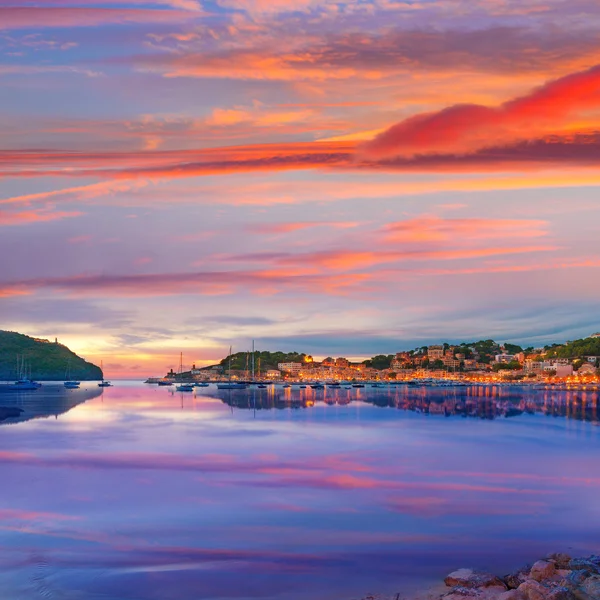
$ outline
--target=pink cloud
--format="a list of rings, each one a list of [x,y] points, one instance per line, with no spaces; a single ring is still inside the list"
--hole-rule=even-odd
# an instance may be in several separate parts
[[[194,12],[183,10],[114,9],[106,8],[64,7],[12,7],[0,7],[0,23],[3,30],[57,27],[61,28],[72,27],[92,27],[104,24],[148,23],[175,23],[188,20],[196,14]]]
[[[45,222],[81,216],[83,213],[76,211],[55,211],[51,212],[45,211],[26,211],[16,212],[0,211],[0,226],[7,226],[24,225],[39,222]]]

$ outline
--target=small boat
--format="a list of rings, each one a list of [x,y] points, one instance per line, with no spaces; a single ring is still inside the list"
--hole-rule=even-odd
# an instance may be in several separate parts
[[[176,391],[187,392],[193,392],[195,387],[193,384],[187,384],[183,383],[177,386],[176,387]]]
[[[217,383],[217,389],[222,390],[238,390],[247,389],[247,384],[242,382],[233,382],[231,378],[232,377],[231,372],[231,366],[232,348],[230,345],[229,352],[229,379],[227,382]]]
[[[231,382],[225,382],[221,383],[217,383],[217,389],[222,390],[238,390],[247,389],[247,385],[245,383]]]
[[[314,384],[311,384],[310,388],[311,387],[313,389],[323,389],[326,387],[322,384],[318,383]]]
[[[287,384],[285,384],[281,387],[288,389],[286,388],[290,388],[292,387],[291,385],[286,383]]]
[[[80,382],[78,381],[71,380],[71,372],[70,359],[67,364],[67,369],[66,367],[64,386],[67,389],[78,389],[80,385]]]
[[[196,387],[209,387],[209,383],[205,382],[197,382],[193,385]]]
[[[162,380],[158,381],[158,383],[159,386],[169,386],[173,385],[173,382],[168,380]]]
[[[104,388],[107,387],[111,387],[112,385],[108,380],[107,382],[104,378],[103,367],[103,362],[101,361],[102,380],[100,381],[102,382],[98,383],[98,387]]]
[[[363,388],[366,386],[363,384],[359,383],[355,383],[351,385],[353,386],[351,387],[356,388]]]
[[[42,384],[37,382],[26,379],[21,379],[11,384],[4,384],[0,385],[0,392],[25,391],[34,391],[40,388]]]
[[[305,385],[300,385],[300,389],[305,389],[308,387]]]
[[[267,386],[263,384],[259,384],[257,387],[259,388],[257,389],[266,389],[267,387]]]

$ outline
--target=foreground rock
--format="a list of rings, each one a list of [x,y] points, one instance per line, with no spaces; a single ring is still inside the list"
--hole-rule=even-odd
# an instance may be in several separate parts
[[[433,589],[413,597],[413,600],[600,600],[600,554],[582,558],[573,558],[561,552],[546,557],[503,577],[467,568],[461,568],[449,574],[444,580],[445,589]],[[390,596],[364,596],[361,600],[405,600],[410,596],[400,593]]]
[[[469,569],[460,569],[448,575],[444,580],[449,590],[441,596],[439,600],[458,600],[466,598],[477,600],[600,600],[600,556],[594,555],[584,558],[572,558],[565,554],[554,554],[501,578],[493,574],[479,572]]]

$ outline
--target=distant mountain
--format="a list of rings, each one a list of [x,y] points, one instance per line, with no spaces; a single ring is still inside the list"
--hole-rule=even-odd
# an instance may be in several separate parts
[[[18,373],[19,365],[25,364],[26,375],[37,380],[64,380],[68,369],[69,373],[68,378],[76,380],[102,380],[102,372],[100,368],[82,359],[64,345],[46,340],[34,338],[17,333],[0,330],[0,380],[15,380],[22,373]]]

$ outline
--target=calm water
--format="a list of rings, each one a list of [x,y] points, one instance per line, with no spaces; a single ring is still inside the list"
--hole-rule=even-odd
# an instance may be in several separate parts
[[[392,388],[384,389],[218,391],[212,387],[184,394],[141,384],[122,383],[101,393],[95,384],[77,391],[42,390],[18,397],[0,396],[0,407],[22,407],[19,419],[0,409],[0,596],[3,600],[44,598],[137,600],[270,599],[359,599],[370,593],[408,593],[463,565],[504,572],[551,550],[585,554],[600,551],[600,441],[598,393],[588,392],[538,392],[516,388],[457,390]]]

